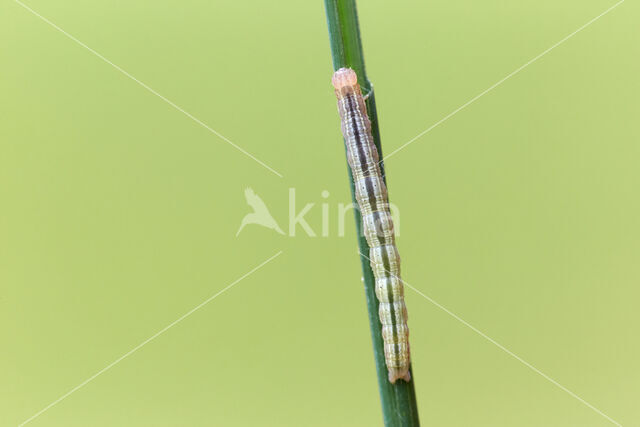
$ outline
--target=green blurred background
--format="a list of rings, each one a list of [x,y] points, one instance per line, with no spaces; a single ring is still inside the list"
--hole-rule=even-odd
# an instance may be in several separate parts
[[[0,425],[16,426],[280,250],[283,254],[29,423],[34,426],[276,426],[380,426],[381,415],[351,212],[346,217],[346,236],[337,236],[337,204],[350,202],[345,159],[330,78],[332,71],[323,2],[143,1],[91,2],[30,0],[28,6],[284,175],[280,179],[13,1],[0,4]],[[640,424],[640,315],[638,308],[640,273],[640,125],[640,40],[638,3],[629,0],[387,161],[390,197],[400,210],[401,232],[398,241],[406,281],[626,427]],[[614,4],[614,1],[375,1],[358,4],[369,77],[375,83],[384,152],[390,152]],[[407,290],[414,372],[423,426],[604,426],[613,424],[413,291]],[[243,194],[249,186],[263,199],[282,228],[287,231],[289,188],[296,188],[297,212],[307,203],[316,203],[305,218],[317,234],[321,233],[322,203],[330,205],[330,237],[309,237],[299,226],[295,238],[251,224],[235,237],[242,217],[250,211]]]

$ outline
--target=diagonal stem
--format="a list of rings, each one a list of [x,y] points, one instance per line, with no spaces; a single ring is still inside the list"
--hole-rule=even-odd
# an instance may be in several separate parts
[[[378,312],[378,301],[375,295],[375,281],[367,256],[360,256],[368,314],[372,338],[379,389],[385,426],[392,427],[407,426],[411,427],[419,425],[414,385],[415,377],[413,371],[411,382],[398,381],[394,384],[388,382],[381,328]],[[355,69],[364,92],[367,96],[366,103],[368,114],[371,121],[372,135],[380,157],[380,163],[383,179],[385,175],[373,88],[366,75],[356,9],[355,0],[325,0],[325,4],[334,70],[344,67]],[[359,248],[360,254],[369,254],[369,247],[362,231],[363,226],[360,211],[354,209]],[[358,206],[355,198],[354,183],[351,170],[347,167],[354,206]]]

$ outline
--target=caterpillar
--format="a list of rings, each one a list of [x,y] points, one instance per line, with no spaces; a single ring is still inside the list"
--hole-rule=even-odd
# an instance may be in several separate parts
[[[389,206],[387,189],[382,176],[379,161],[379,155],[371,133],[371,124],[366,111],[365,100],[358,84],[356,72],[349,68],[341,68],[334,73],[332,80],[335,91],[347,155],[348,163],[352,173],[355,189],[355,196],[361,213],[365,238],[370,248],[369,259],[375,279],[375,290],[379,305],[379,316],[382,328],[385,358],[389,382],[394,383],[399,379],[410,382],[410,351],[408,337],[407,312],[404,300],[403,284],[400,275],[400,259],[395,243],[394,228]]]

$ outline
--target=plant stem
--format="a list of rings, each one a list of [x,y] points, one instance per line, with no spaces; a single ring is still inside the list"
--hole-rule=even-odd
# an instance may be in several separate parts
[[[414,387],[415,377],[411,371],[412,377],[410,382],[399,380],[394,384],[388,382],[381,328],[378,312],[378,301],[375,295],[375,279],[368,259],[369,247],[362,231],[363,226],[360,212],[356,208],[355,213],[356,226],[368,313],[373,345],[379,389],[385,426],[391,427],[402,426],[418,426],[419,422]],[[356,71],[363,92],[369,93],[366,103],[368,115],[371,121],[372,135],[380,157],[382,175],[386,182],[374,95],[373,88],[366,75],[355,2],[355,0],[325,0],[325,4],[334,70],[344,67],[349,67]],[[355,197],[353,176],[349,167],[347,167],[354,206],[358,206]]]

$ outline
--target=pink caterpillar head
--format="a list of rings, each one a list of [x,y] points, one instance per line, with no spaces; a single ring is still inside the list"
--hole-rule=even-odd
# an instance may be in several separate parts
[[[332,83],[335,89],[336,95],[339,97],[343,96],[349,93],[360,92],[360,88],[357,81],[357,74],[353,69],[349,68],[341,68],[333,74]]]

